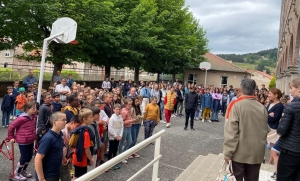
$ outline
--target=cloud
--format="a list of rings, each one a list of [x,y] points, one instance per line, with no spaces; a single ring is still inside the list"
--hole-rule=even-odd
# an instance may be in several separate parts
[[[210,0],[186,0],[186,5],[190,7],[190,9],[203,27],[207,32],[207,36],[209,40],[209,47],[211,48],[211,52],[216,53],[243,53],[256,52],[261,50],[273,48],[278,46],[278,37],[280,17],[281,7],[281,1],[277,0]]]

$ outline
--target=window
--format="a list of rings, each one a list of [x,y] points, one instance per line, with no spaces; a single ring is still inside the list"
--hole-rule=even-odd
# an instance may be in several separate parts
[[[226,76],[222,76],[221,79],[221,86],[228,85],[228,77]]]
[[[33,69],[33,62],[29,62],[29,69]]]
[[[100,74],[101,72],[100,67],[97,67],[97,73]]]
[[[197,74],[189,74],[188,77],[188,83],[193,84],[197,84]]]
[[[5,52],[5,57],[10,57],[10,52]]]
[[[18,64],[17,68],[20,69],[22,69],[22,61],[19,61]]]

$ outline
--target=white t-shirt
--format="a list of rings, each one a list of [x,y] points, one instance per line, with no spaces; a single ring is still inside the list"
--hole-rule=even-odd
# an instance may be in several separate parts
[[[110,89],[111,87],[111,83],[108,81],[103,81],[102,86],[103,89]]]

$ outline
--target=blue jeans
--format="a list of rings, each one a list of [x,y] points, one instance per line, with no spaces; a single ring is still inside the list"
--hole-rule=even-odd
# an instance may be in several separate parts
[[[212,113],[211,120],[215,120],[218,121],[218,112],[220,111],[212,111]]]
[[[120,142],[119,147],[119,154],[120,154],[125,151],[128,150],[132,143],[132,139],[131,130],[130,126],[128,129],[128,127],[124,127],[124,129],[122,139]]]
[[[2,126],[9,125],[9,121],[11,113],[11,111],[2,111]]]
[[[201,111],[200,112],[201,108],[201,104],[198,104],[196,110],[195,114],[195,118],[198,118],[199,116],[199,114]],[[201,115],[200,116],[201,118]]]
[[[164,113],[164,103],[163,99],[160,103],[160,114],[163,115]]]
[[[132,142],[132,143],[129,148],[130,148],[136,145],[137,139],[141,125],[142,124],[132,124],[131,130]]]
[[[14,107],[11,113],[11,116],[16,116],[16,104],[14,104]]]

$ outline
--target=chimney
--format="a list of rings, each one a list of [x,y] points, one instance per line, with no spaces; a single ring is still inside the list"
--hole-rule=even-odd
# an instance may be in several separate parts
[[[266,74],[266,70],[263,70],[263,73]]]
[[[274,77],[274,72],[271,72],[271,76]]]

